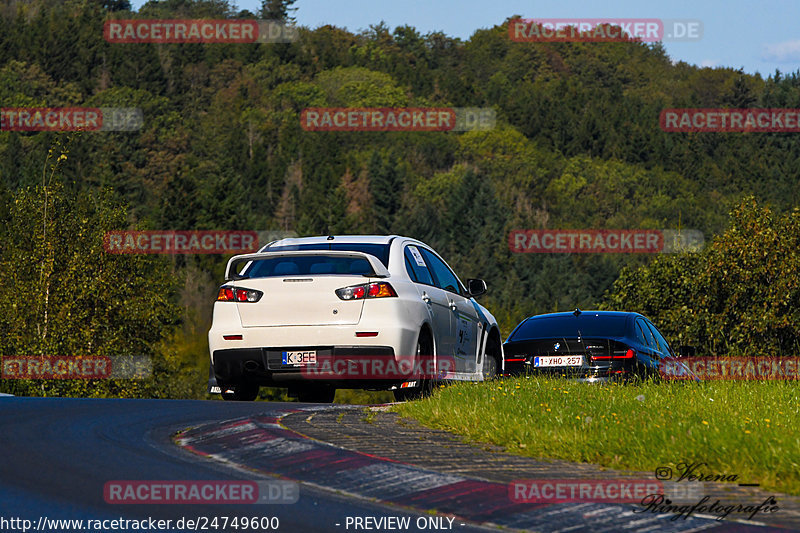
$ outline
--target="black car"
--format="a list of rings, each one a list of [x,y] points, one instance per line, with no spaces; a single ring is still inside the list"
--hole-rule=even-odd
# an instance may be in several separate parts
[[[665,359],[678,357],[658,329],[643,315],[631,312],[597,311],[582,311],[577,309],[573,312],[564,312],[532,316],[520,323],[507,338],[504,347],[506,374],[534,373],[571,376],[586,381],[605,381],[636,376],[645,377],[659,375],[659,362]]]

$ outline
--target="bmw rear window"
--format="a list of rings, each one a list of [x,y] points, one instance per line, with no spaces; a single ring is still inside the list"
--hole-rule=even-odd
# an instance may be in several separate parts
[[[508,340],[517,341],[535,339],[560,338],[575,338],[579,335],[583,337],[622,337],[626,335],[627,315],[600,315],[584,313],[577,317],[573,315],[565,316],[532,318],[527,320],[516,329]]]
[[[390,244],[371,244],[349,243],[331,243],[299,244],[300,245],[269,246],[265,251],[273,252],[284,251],[317,250],[336,250],[362,252],[375,256],[388,268]]]

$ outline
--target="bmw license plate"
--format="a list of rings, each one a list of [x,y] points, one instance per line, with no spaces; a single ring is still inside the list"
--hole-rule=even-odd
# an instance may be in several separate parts
[[[581,366],[583,363],[583,357],[578,355],[566,355],[564,356],[538,356],[534,358],[534,367],[558,367]]]
[[[282,364],[286,365],[299,366],[313,365],[317,363],[317,351],[282,351]]]

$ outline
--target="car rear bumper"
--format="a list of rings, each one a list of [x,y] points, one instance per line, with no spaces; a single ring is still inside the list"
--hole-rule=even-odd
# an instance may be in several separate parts
[[[333,324],[323,325],[242,327],[238,320],[226,320],[219,316],[215,310],[214,322],[208,333],[209,347],[213,362],[213,354],[221,350],[270,347],[287,349],[298,346],[307,346],[311,345],[324,347],[341,346],[354,346],[358,347],[387,346],[392,348],[397,355],[412,355],[416,353],[416,346],[422,321],[390,319],[380,316],[373,320],[364,319],[360,324],[354,325]]]
[[[414,368],[398,366],[394,349],[389,346],[376,346],[301,346],[224,349],[213,352],[213,375],[220,386],[229,386],[244,382],[253,383],[265,386],[288,387],[299,385],[323,384],[343,388],[386,389],[407,380],[398,373],[398,368]],[[325,371],[320,372],[317,367],[292,365],[283,363],[283,353],[289,351],[313,351],[318,359],[325,362]]]
[[[609,364],[591,366],[587,365],[576,367],[536,367],[524,362],[505,360],[505,375],[536,375],[552,377],[563,377],[587,382],[608,381],[628,378],[634,376],[644,376],[648,375],[646,368],[633,362],[617,362]]]

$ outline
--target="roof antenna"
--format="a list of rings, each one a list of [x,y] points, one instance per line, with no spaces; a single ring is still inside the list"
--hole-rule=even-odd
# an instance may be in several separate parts
[[[327,240],[334,240],[334,236],[333,235],[329,235],[327,238]]]
[[[573,311],[573,315],[577,317],[578,316],[582,313],[580,309],[578,308],[577,308]]]

